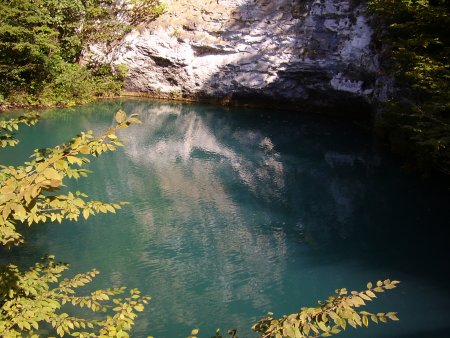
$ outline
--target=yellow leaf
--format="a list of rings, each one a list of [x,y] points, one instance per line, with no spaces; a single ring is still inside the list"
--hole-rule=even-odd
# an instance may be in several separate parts
[[[34,188],[31,189],[31,193],[30,194],[32,198],[34,198],[38,196],[40,192],[41,188],[42,187],[38,184],[32,187]]]
[[[318,324],[318,326],[321,330],[326,332],[329,331],[329,327],[327,327],[327,326],[324,322],[320,321],[316,324]]]
[[[48,165],[48,163],[47,162],[43,162],[39,164],[38,164],[36,168],[36,172],[38,172],[38,173],[44,170]]]
[[[352,327],[356,328],[357,327],[355,322],[351,319],[349,319],[348,322]]]
[[[317,334],[319,334],[319,330],[316,328],[314,324],[311,324],[310,327],[311,331],[312,330]]]
[[[376,296],[372,291],[368,290],[367,292],[366,290],[366,293],[369,297],[374,298],[376,298]]]
[[[305,335],[308,335],[310,331],[310,327],[308,323],[305,323],[303,326],[303,331]]]
[[[365,305],[365,303],[363,299],[361,297],[357,296],[353,296],[352,299],[355,306],[356,307],[358,307],[362,305]]]
[[[362,318],[362,322],[364,326],[368,327],[368,318],[367,316],[363,316]]]
[[[15,188],[16,187],[12,184],[8,184],[10,185],[5,185],[5,186],[1,188],[1,193],[4,194],[8,194],[14,192]]]
[[[142,121],[138,120],[140,119],[134,118],[129,118],[128,121],[129,122],[133,124],[142,124]]]
[[[70,164],[76,163],[78,162],[78,158],[74,156],[67,156],[67,159]]]
[[[60,180],[59,180],[54,179],[50,180],[50,186],[54,188],[60,187],[62,183],[62,181]]]
[[[107,211],[111,212],[112,213],[116,213],[115,209],[110,205],[105,205]]]
[[[2,213],[4,219],[7,219],[10,213],[11,213],[11,209],[9,205],[5,205],[7,206],[4,206]]]
[[[359,296],[363,299],[367,301],[371,301],[371,298],[366,295],[366,294],[362,292],[358,294],[360,295]]]
[[[59,161],[55,162],[54,167],[59,170],[64,170],[68,168],[68,165],[66,161],[62,160],[57,160]]]
[[[390,312],[386,313],[386,316],[390,319],[394,321],[398,321],[399,319],[396,315],[396,313],[394,312]]]
[[[59,182],[62,178],[58,171],[53,168],[50,167],[50,168],[45,169],[42,173],[47,179],[52,180],[50,179],[59,180]]]
[[[89,154],[90,152],[90,150],[89,146],[85,145],[83,146],[78,149],[80,153],[85,154]]]
[[[127,116],[126,112],[122,111],[124,110],[120,110],[116,113],[115,118],[116,122],[119,124],[124,123],[127,117]]]

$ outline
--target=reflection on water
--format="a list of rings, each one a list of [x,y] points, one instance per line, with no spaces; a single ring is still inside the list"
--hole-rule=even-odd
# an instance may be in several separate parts
[[[240,179],[251,191],[265,198],[279,198],[284,185],[284,175],[283,164],[278,160],[279,155],[275,150],[271,140],[260,133],[251,130],[234,132],[232,136],[240,147],[237,151],[233,149],[229,145],[222,143],[206,123],[215,116],[201,116],[194,110],[183,111],[183,107],[168,109],[161,109],[154,107],[140,114],[144,124],[143,128],[137,132],[133,131],[127,134],[130,143],[126,150],[127,155],[136,165],[150,166],[154,168],[163,181],[162,185],[167,187],[166,191],[174,191],[179,190],[195,200],[202,199],[218,202],[224,194],[222,190],[223,182],[218,181],[217,169],[227,166],[238,175]],[[226,121],[222,121],[214,128],[222,133],[227,128]],[[204,186],[195,188],[191,182],[201,182]],[[218,203],[220,208],[225,207],[225,204]],[[271,191],[264,191],[267,187],[271,187]],[[242,147],[248,148],[242,153]],[[159,175],[165,171],[166,175]],[[251,151],[251,157],[248,156]]]
[[[143,125],[123,131],[122,136],[127,139],[126,148],[92,163],[94,174],[85,180],[70,183],[70,188],[86,191],[91,197],[130,201],[130,205],[116,216],[104,216],[73,224],[43,226],[30,230],[28,243],[19,258],[25,264],[48,252],[71,263],[75,272],[96,267],[103,272],[95,287],[109,285],[138,287],[153,297],[151,304],[137,323],[134,336],[185,337],[194,326],[212,334],[217,327],[238,327],[244,338],[250,336],[249,327],[258,317],[271,310],[279,314],[295,311],[302,305],[312,305],[338,287],[361,288],[369,280],[388,277],[403,280],[403,285],[389,297],[381,299],[381,308],[399,311],[402,322],[368,330],[367,337],[413,337],[414,332],[444,329],[450,313],[444,300],[448,300],[448,276],[439,269],[448,257],[441,248],[449,244],[442,234],[449,213],[445,205],[448,193],[423,187],[406,177],[374,149],[372,139],[345,122],[274,112],[223,109],[205,106],[155,103],[143,100],[108,101],[72,112],[62,111],[45,112],[42,123],[25,134],[17,152],[3,152],[1,157],[15,163],[25,160],[19,156],[36,147],[53,145],[84,129],[104,130],[112,124],[114,112],[120,108],[140,115]],[[431,315],[413,309],[418,300]],[[346,337],[356,337],[356,333],[349,332]]]
[[[131,207],[139,224],[144,227],[141,236],[152,247],[157,247],[157,258],[152,252],[144,251],[138,263],[143,268],[152,267],[153,293],[164,298],[164,312],[157,322],[167,321],[167,312],[174,318],[203,317],[202,313],[214,313],[219,319],[234,316],[234,322],[241,320],[235,314],[231,314],[227,304],[241,304],[258,308],[270,307],[269,300],[263,291],[268,289],[282,291],[282,277],[285,273],[286,238],[282,231],[266,232],[254,228],[261,220],[256,208],[251,224],[247,224],[247,211],[241,207],[229,190],[230,180],[251,199],[263,199],[268,201],[280,198],[284,183],[283,166],[269,138],[258,132],[242,130],[230,135],[230,140],[223,140],[220,136],[231,132],[226,120],[214,121],[214,114],[200,114],[192,109],[180,106],[163,109],[151,107],[139,113],[143,122],[142,127],[123,133],[129,141],[124,153],[136,170],[127,174],[127,184],[135,197],[140,196],[147,201],[149,190],[157,191],[165,201],[164,211],[159,205],[140,203]],[[200,303],[201,307],[189,309],[190,315],[186,315],[186,303]],[[199,276],[203,280],[199,283],[195,276]],[[153,187],[144,183],[152,181]]]

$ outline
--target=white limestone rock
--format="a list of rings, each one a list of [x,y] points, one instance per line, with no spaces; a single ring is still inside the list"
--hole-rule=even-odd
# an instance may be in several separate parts
[[[258,98],[270,100],[281,100],[285,103],[331,106],[338,103],[355,100],[368,103],[373,96],[378,70],[377,56],[370,46],[372,33],[364,4],[354,5],[351,0],[213,0],[209,3],[190,0],[167,0],[168,11],[147,27],[140,27],[129,34],[118,44],[112,47],[92,46],[85,53],[85,59],[109,63],[113,65],[126,64],[129,70],[126,86],[126,90],[158,96],[192,99],[235,99]]]

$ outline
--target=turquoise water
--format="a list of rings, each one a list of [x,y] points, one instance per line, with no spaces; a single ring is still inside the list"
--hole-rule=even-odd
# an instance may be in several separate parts
[[[368,309],[374,311],[398,311],[401,321],[359,330],[349,330],[339,337],[376,337],[387,338],[450,337],[449,239],[445,232],[450,215],[448,190],[402,172],[397,163],[381,152],[370,135],[351,123],[322,117],[270,111],[219,108],[211,106],[155,102],[144,100],[112,100],[80,108],[44,111],[41,123],[20,133],[21,144],[14,149],[0,152],[2,162],[21,163],[34,148],[57,145],[82,130],[92,129],[99,134],[112,124],[115,111],[120,109],[139,114],[143,124],[123,131],[121,136],[127,138],[126,147],[92,162],[89,168],[95,172],[87,178],[67,183],[70,189],[85,191],[90,197],[112,201],[127,201],[131,203],[116,215],[103,215],[76,223],[46,224],[26,230],[27,243],[18,250],[0,251],[3,261],[14,260],[25,266],[47,253],[55,254],[58,259],[71,264],[73,273],[82,272],[95,267],[102,272],[92,287],[122,286],[137,287],[153,297],[151,303],[138,319],[133,333],[134,337],[154,336],[159,338],[186,337],[193,328],[200,328],[201,337],[210,337],[217,328],[237,328],[241,338],[253,336],[249,327],[261,316],[270,311],[280,315],[296,311],[302,306],[313,306],[340,287],[363,289],[367,281],[390,278],[402,281],[400,287],[383,296]]]

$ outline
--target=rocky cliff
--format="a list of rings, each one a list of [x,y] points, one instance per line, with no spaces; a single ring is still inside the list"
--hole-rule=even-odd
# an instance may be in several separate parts
[[[278,102],[298,106],[334,107],[338,105],[354,106],[358,103],[368,103],[378,92],[378,67],[377,56],[371,48],[371,30],[363,1],[349,0],[206,0],[202,2],[193,0],[166,0],[167,11],[151,24],[141,25],[125,37],[123,41],[113,46],[91,46],[85,57],[115,65],[124,64],[128,66],[129,73],[126,83],[127,91],[143,93],[152,96],[196,100],[211,99],[223,102]]]

